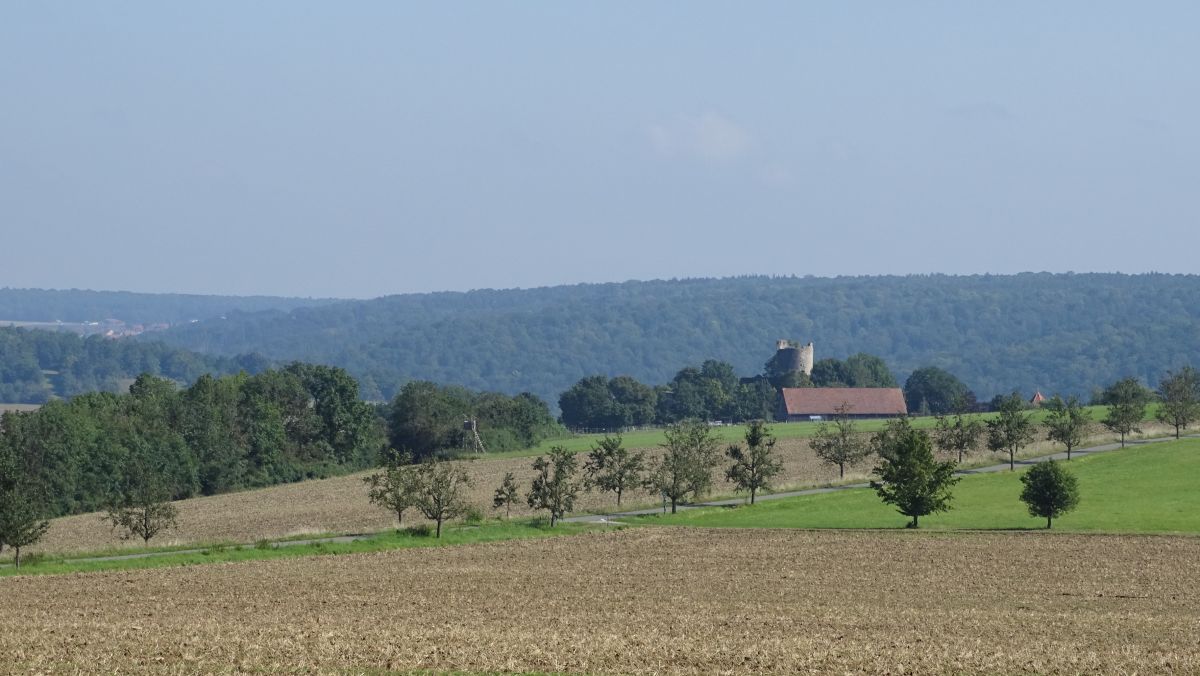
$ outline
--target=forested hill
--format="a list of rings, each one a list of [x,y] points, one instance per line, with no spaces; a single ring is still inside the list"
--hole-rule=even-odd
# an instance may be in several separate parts
[[[1084,394],[1121,376],[1134,375],[1154,384],[1166,369],[1200,361],[1200,276],[1092,274],[1023,274],[1012,276],[940,276],[809,278],[732,278],[567,286],[522,290],[403,295],[281,312],[233,314],[155,334],[175,345],[220,354],[260,352],[269,357],[340,365],[361,380],[368,398],[390,398],[404,380],[418,378],[507,392],[531,391],[551,402],[582,375],[626,374],[648,383],[667,382],[679,368],[711,358],[729,361],[743,376],[760,372],[779,337],[815,342],[817,359],[866,352],[883,357],[901,379],[918,366],[936,365],[956,373],[983,399],[1012,389]]]
[[[158,342],[136,342],[129,340],[114,340],[98,336],[82,337],[73,333],[30,330],[0,326],[0,403],[43,403],[57,397],[64,398],[92,391],[122,392],[142,373],[165,377],[187,386],[204,374],[258,373],[271,366],[267,359],[257,355],[230,357],[199,354]]]
[[[323,305],[337,301],[332,300],[257,296],[229,296],[174,294],[153,294],[112,291],[24,289],[0,288],[0,320],[34,322],[75,322],[98,321],[114,318],[130,323],[148,324],[161,323],[176,324],[198,319],[214,318],[235,310],[251,312],[271,310],[286,311],[301,307]]]

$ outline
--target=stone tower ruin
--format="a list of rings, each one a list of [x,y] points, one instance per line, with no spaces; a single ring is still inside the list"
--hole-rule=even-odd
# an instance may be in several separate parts
[[[810,342],[802,346],[795,342],[780,338],[777,342],[777,357],[778,363],[790,371],[800,371],[811,376],[814,362],[814,344]]]

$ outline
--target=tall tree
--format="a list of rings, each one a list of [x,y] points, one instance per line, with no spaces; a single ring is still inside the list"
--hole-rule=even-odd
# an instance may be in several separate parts
[[[774,454],[776,440],[770,429],[763,420],[753,420],[747,426],[744,438],[745,448],[738,444],[730,445],[725,454],[734,463],[726,470],[726,479],[734,484],[737,490],[749,492],[749,503],[754,505],[758,491],[770,488],[770,481],[782,471],[782,463]]]
[[[1015,471],[1015,456],[1019,450],[1033,441],[1035,428],[1032,415],[1026,412],[1024,399],[1015,392],[1009,396],[1001,399],[996,417],[987,421],[988,434],[987,439],[988,448],[995,452],[1007,452],[1010,464],[1010,471]]]
[[[676,512],[678,504],[703,494],[711,487],[713,470],[719,462],[717,442],[710,427],[702,421],[691,420],[670,425],[665,432],[665,452],[650,469],[646,483],[647,490],[659,493],[670,502],[672,514]]]
[[[820,423],[815,434],[810,441],[810,445],[817,457],[829,464],[836,465],[839,469],[839,478],[844,478],[845,466],[855,464],[867,456],[870,451],[867,439],[857,431],[855,422],[849,415],[852,411],[851,406],[843,404],[837,407],[832,426],[825,422]]]
[[[1145,415],[1145,410],[1151,394],[1136,378],[1130,377],[1118,381],[1105,390],[1102,398],[1109,407],[1108,413],[1102,424],[1111,431],[1119,434],[1121,447],[1125,448],[1126,438],[1129,434],[1141,431],[1140,424]]]
[[[1190,366],[1186,366],[1177,372],[1169,372],[1160,383],[1158,392],[1161,403],[1156,415],[1157,420],[1174,427],[1176,440],[1181,437],[1181,431],[1200,418],[1200,375]]]
[[[454,462],[430,459],[420,464],[417,468],[415,475],[414,505],[425,518],[435,522],[436,526],[436,537],[440,538],[444,522],[462,515],[466,512],[469,506],[467,492],[472,483],[467,471]]]
[[[1090,413],[1079,401],[1077,397],[1071,396],[1066,399],[1056,395],[1041,406],[1047,412],[1044,423],[1047,431],[1047,438],[1052,441],[1063,444],[1067,453],[1067,460],[1071,459],[1072,450],[1083,442],[1092,424]]]
[[[527,495],[527,503],[530,508],[537,510],[548,510],[551,520],[550,526],[554,527],[565,515],[572,510],[580,489],[580,483],[576,480],[577,464],[575,455],[560,446],[550,448],[548,456],[539,456],[532,465],[537,474]]]
[[[641,478],[645,468],[645,452],[632,452],[623,446],[620,435],[606,436],[593,445],[584,467],[586,488],[596,487],[602,492],[611,492],[616,495],[617,507],[621,506],[622,497],[625,491],[641,484]]]
[[[933,366],[916,369],[905,382],[903,391],[908,411],[914,414],[920,412],[925,414],[944,415],[958,410],[959,402],[965,398],[969,391],[966,385],[949,371]]]
[[[939,462],[933,456],[931,439],[924,431],[909,429],[900,431],[889,443],[890,453],[881,457],[880,465],[873,470],[880,480],[872,482],[872,486],[883,501],[896,507],[898,512],[912,519],[907,527],[918,528],[920,516],[949,510],[952,498],[951,489],[959,479],[953,475],[955,464],[951,461]]]
[[[1052,519],[1075,508],[1079,500],[1077,478],[1060,465],[1052,460],[1036,464],[1019,478],[1024,486],[1020,498],[1027,506],[1031,515],[1046,518],[1046,528],[1051,529]]]
[[[977,448],[982,438],[985,428],[984,423],[977,417],[965,414],[960,411],[952,417],[941,415],[937,416],[933,437],[938,448],[944,451],[956,453],[960,464],[965,454]]]

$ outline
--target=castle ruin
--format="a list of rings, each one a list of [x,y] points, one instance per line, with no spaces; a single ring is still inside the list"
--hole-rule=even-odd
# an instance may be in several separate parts
[[[790,371],[800,371],[811,376],[814,362],[814,344],[810,342],[802,346],[799,343],[780,338],[777,342],[777,352],[776,359],[778,364]]]

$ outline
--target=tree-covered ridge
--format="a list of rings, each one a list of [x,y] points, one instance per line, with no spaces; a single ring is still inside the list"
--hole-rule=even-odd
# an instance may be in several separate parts
[[[182,384],[192,383],[203,374],[230,374],[242,371],[257,373],[270,366],[266,359],[256,355],[244,355],[233,358],[199,354],[158,342],[138,342],[93,336],[85,338],[72,333],[43,331],[0,327],[0,403],[43,403],[55,397],[63,398],[94,391],[116,392],[124,390],[134,378],[144,373],[165,377]]]
[[[192,386],[181,390],[173,382],[147,375],[139,377],[125,395],[97,391],[65,401],[52,401],[34,412],[0,415],[0,464],[16,466],[38,491],[40,512],[47,517],[96,510],[107,506],[133,473],[149,471],[168,488],[168,498],[176,499],[326,476],[362,469],[374,463],[386,440],[385,426],[372,407],[358,399],[358,383],[341,369],[298,363],[252,376],[243,374],[221,377],[201,376]]]
[[[114,291],[28,289],[0,288],[0,320],[20,321],[69,322],[98,321],[110,318],[141,324],[163,323],[174,324],[217,317],[234,311],[257,312],[272,310],[287,311],[302,307],[331,304],[336,300],[258,296],[228,296],[181,294],[157,294]]]
[[[867,352],[884,358],[901,382],[919,366],[937,366],[955,374],[984,400],[999,392],[1040,390],[1087,395],[1096,386],[1129,375],[1153,383],[1166,369],[1200,361],[1200,304],[1200,275],[1040,274],[1005,276],[942,276],[807,278],[750,277],[565,286],[540,289],[404,295],[273,313],[241,314],[181,327],[159,334],[173,344],[222,355],[258,351],[273,358],[333,363],[347,368],[363,382],[366,397],[388,399],[409,379],[423,379],[511,393],[530,391],[549,401],[585,375],[629,375],[644,383],[667,383],[681,364],[717,359],[731,363],[740,376],[759,373],[779,337],[815,341],[817,359]]]

